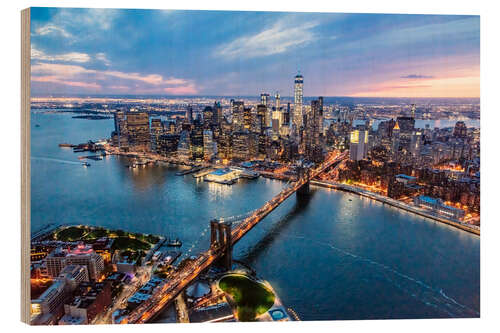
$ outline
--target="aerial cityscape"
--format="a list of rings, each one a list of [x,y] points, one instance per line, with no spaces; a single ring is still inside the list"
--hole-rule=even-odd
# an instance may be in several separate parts
[[[480,155],[479,16],[184,11],[33,8],[31,34],[31,325],[178,323],[368,319],[479,318]],[[167,22],[163,35],[146,29],[159,22]],[[213,22],[224,22],[223,26],[212,27]],[[360,21],[373,29],[360,28]],[[214,52],[208,48],[220,41]],[[338,50],[338,57],[327,54]]]

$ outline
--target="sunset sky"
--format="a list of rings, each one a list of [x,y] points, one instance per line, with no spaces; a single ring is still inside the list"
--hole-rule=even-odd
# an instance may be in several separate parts
[[[299,69],[304,77],[304,96],[441,97],[479,97],[480,16],[354,14],[145,10],[86,9],[31,8],[32,74],[32,95],[39,96],[58,94],[124,94],[253,96],[265,92],[273,93],[279,91],[282,96],[291,96],[293,92],[293,78]]]

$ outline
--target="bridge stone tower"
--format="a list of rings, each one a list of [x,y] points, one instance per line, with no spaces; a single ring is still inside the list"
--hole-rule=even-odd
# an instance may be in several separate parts
[[[227,270],[231,270],[232,266],[232,251],[231,234],[231,230],[232,222],[220,222],[215,219],[210,221],[210,227],[211,231],[210,236],[210,244],[211,248],[219,252],[222,252],[223,254],[220,260],[216,264],[223,267]]]
[[[299,179],[305,177],[307,178],[307,182],[300,188],[297,191],[297,196],[299,197],[308,195],[310,191],[310,170],[307,168],[302,167],[298,169],[298,175]]]

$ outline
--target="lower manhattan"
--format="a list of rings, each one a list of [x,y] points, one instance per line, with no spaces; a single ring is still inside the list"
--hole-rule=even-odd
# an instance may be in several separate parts
[[[52,8],[31,8],[31,111],[29,115],[31,182],[30,324],[37,325],[183,323],[389,319],[480,318],[480,155],[479,16],[457,15],[367,14]]]

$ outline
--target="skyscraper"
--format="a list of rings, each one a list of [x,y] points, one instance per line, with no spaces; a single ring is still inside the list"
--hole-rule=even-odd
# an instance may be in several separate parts
[[[296,126],[297,130],[302,126],[303,122],[303,77],[300,73],[295,76],[294,87],[294,105],[293,120],[293,124]]]
[[[222,108],[220,102],[214,102],[214,108],[213,106],[214,111],[213,118],[213,124],[217,126],[220,126],[223,117]]]
[[[214,124],[214,109],[210,106],[206,106],[203,111],[203,121],[206,127],[210,127],[209,126]]]
[[[150,151],[151,137],[150,131],[149,116],[146,112],[129,112],[126,116],[126,120],[128,135],[129,146],[133,148],[136,151]]]
[[[261,93],[261,104],[265,105],[266,107],[270,106],[268,105],[269,101],[269,96],[271,96],[267,93]]]
[[[320,162],[322,159],[322,149],[320,127],[320,122],[322,122],[322,107],[323,101],[321,97],[320,99],[311,101],[311,109],[309,113],[306,118],[305,133],[305,150],[307,158],[312,161],[316,162]]]
[[[191,106],[189,105],[186,110],[186,112],[185,119],[187,123],[191,124],[193,121],[193,110]]]
[[[163,134],[164,130],[163,129],[163,124],[160,118],[155,118],[151,120],[150,130],[151,132],[151,148],[153,152],[156,152],[158,147],[158,143],[159,137]]]
[[[276,133],[278,133],[282,123],[282,117],[280,103],[280,95],[277,91],[275,97],[275,105],[272,116],[272,121],[271,119],[273,131]]]
[[[257,111],[258,129],[260,133],[262,133],[266,127],[270,126],[269,125],[270,120],[268,120],[268,115],[267,108],[264,104],[261,104],[257,105]]]
[[[194,123],[194,125],[190,135],[191,147],[191,156],[193,160],[201,160],[204,158],[203,147],[204,149],[203,140],[203,125],[199,119],[197,119]]]
[[[246,107],[245,109],[244,107],[243,118],[243,129],[245,130],[249,130],[252,128],[253,120],[252,113],[252,109],[248,107]]]
[[[462,138],[466,138],[467,136],[467,128],[465,122],[461,121],[457,121],[454,128],[453,135],[455,137]]]
[[[352,130],[350,137],[350,159],[356,161],[362,160],[366,157],[368,145],[368,131],[364,130]]]
[[[232,128],[231,124],[227,122],[225,118],[221,121],[221,133],[219,137],[218,146],[218,154],[221,159],[226,163],[228,161],[232,159]]]
[[[242,101],[234,101],[232,104],[232,117],[233,131],[241,130],[243,126],[244,106],[244,102]]]

